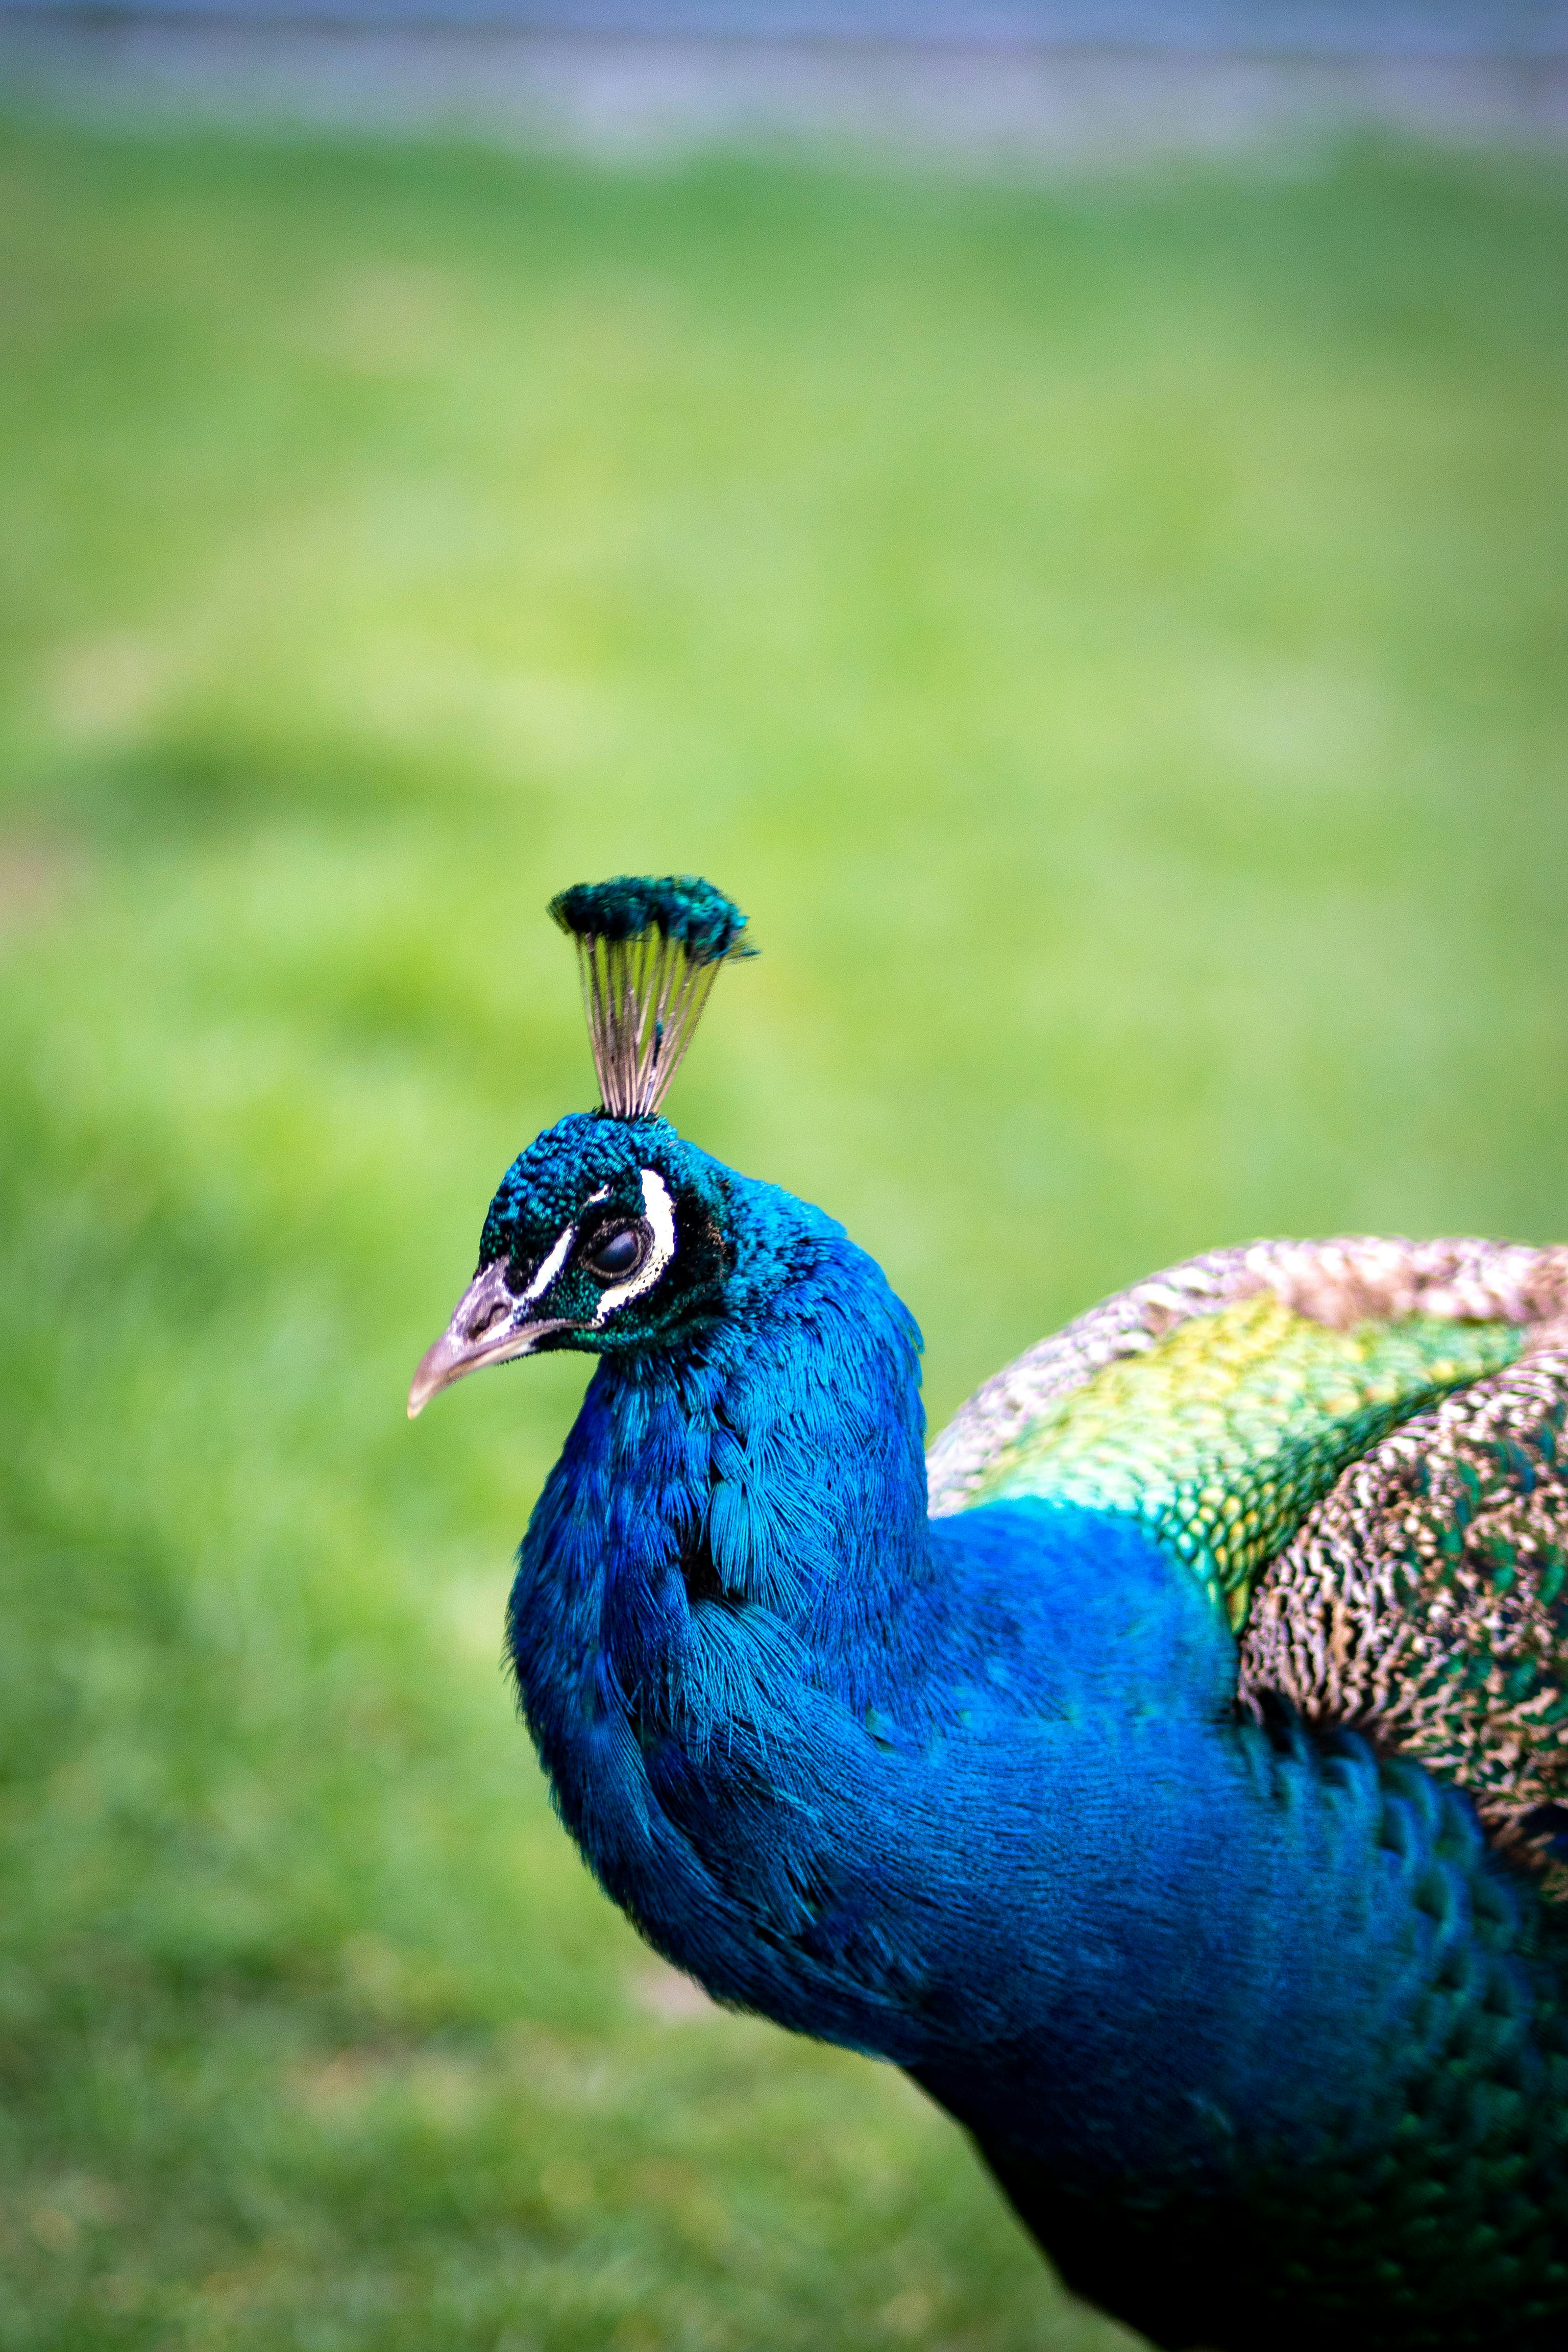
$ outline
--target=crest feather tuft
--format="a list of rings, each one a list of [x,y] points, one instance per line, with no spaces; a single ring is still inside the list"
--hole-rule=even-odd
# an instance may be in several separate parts
[[[576,942],[593,1055],[605,1110],[620,1118],[648,1117],[656,1112],[687,1050],[721,963],[755,951],[740,944],[746,919],[724,895],[698,877],[617,877],[601,883],[575,885],[552,899],[548,912]]]

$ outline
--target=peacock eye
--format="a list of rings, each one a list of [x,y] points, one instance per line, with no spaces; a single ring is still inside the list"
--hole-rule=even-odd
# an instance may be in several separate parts
[[[645,1252],[645,1237],[639,1227],[628,1226],[606,1233],[591,1240],[584,1253],[584,1262],[589,1271],[605,1282],[620,1280],[633,1274],[641,1264]]]

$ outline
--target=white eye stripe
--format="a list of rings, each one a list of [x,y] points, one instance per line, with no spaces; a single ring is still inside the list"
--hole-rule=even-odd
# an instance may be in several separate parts
[[[641,1181],[647,1219],[653,1241],[646,1262],[625,1282],[607,1289],[602,1296],[595,1318],[595,1325],[602,1324],[610,1313],[622,1305],[647,1293],[659,1280],[675,1254],[676,1238],[673,1209],[668,1188],[656,1171],[642,1170]]]
[[[562,1233],[541,1265],[534,1277],[521,1295],[518,1303],[523,1305],[531,1303],[542,1296],[559,1272],[573,1246],[578,1228],[574,1223]]]

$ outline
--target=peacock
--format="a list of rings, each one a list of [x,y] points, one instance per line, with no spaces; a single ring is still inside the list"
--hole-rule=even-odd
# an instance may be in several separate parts
[[[1165,2347],[1546,2349],[1568,2341],[1568,1250],[1474,1240],[1268,1241],[1193,1258],[1099,1305],[989,1381],[925,1452],[918,1328],[874,1261],[818,1208],[722,1165],[678,1134],[659,1110],[721,967],[750,951],[737,907],[701,879],[625,877],[564,891],[549,911],[575,942],[602,1105],[546,1130],[507,1171],[483,1223],[477,1273],[415,1378],[408,1412],[477,1367],[565,1348],[599,1360],[520,1549],[507,1639],[521,1706],[563,1819],[603,1886],[657,1949],[724,2002],[900,2065],[970,2134],[1004,2191],[1073,2290]]]

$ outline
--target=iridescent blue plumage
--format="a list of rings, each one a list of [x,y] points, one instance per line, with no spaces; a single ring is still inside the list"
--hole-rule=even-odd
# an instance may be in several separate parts
[[[1568,2055],[1559,1916],[1489,1840],[1465,1793],[1345,1727],[1309,1734],[1282,1708],[1237,1708],[1237,1640],[1213,1577],[1193,1573],[1164,1517],[1082,1499],[1087,1440],[1075,1423],[1070,1495],[1036,1464],[1000,1496],[929,1517],[917,1329],[875,1264],[822,1212],[718,1165],[657,1118],[567,1118],[521,1155],[491,1204],[476,1280],[421,1373],[415,1402],[474,1363],[561,1346],[601,1358],[524,1539],[508,1622],[521,1698],[563,1819],[605,1886],[659,1948],[721,1999],[899,2063],[966,2126],[1073,2284],[1165,2343],[1356,2347],[1560,2346],[1568,2328]],[[1317,1343],[1215,1313],[1246,1363],[1247,1427],[1305,1514],[1327,1417],[1359,1429],[1375,1394],[1380,1430],[1507,1355],[1496,1317],[1439,1361],[1425,1328],[1396,1363],[1372,1343],[1311,1356],[1309,1403],[1266,1368]],[[1203,1436],[1182,1435],[1197,1510],[1229,1527],[1202,1465],[1236,1440]],[[1010,1423],[1008,1462],[1035,1460]]]

